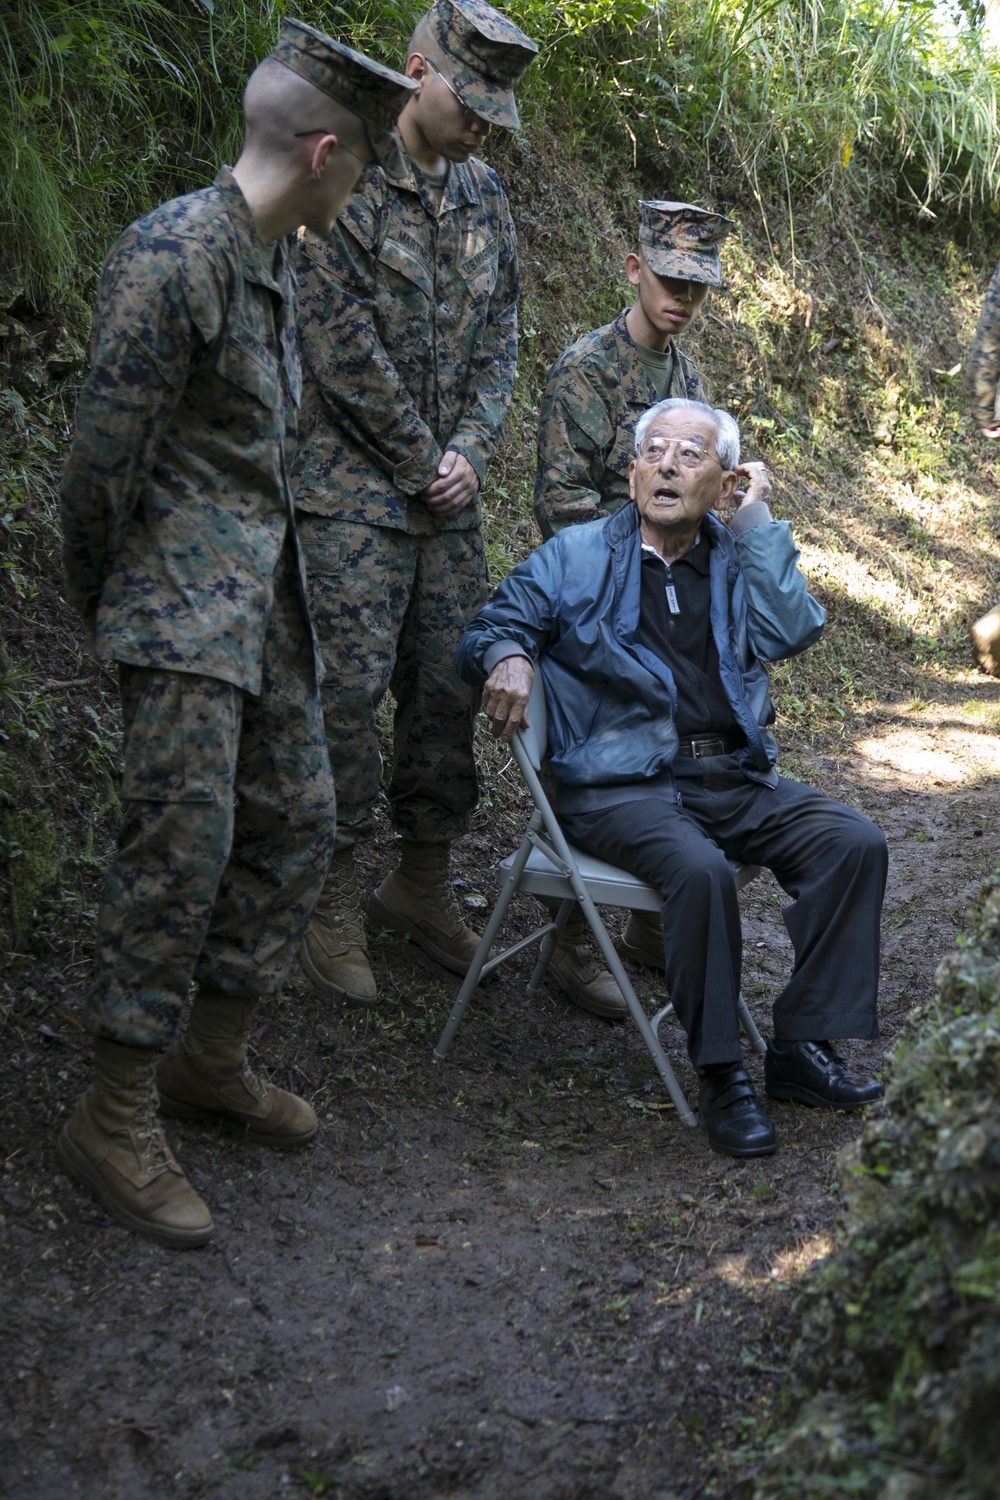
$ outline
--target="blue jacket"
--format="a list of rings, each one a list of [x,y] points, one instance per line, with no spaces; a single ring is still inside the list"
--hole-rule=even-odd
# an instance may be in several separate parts
[[[638,782],[668,771],[677,749],[675,684],[668,666],[639,642],[641,540],[636,506],[630,503],[607,519],[566,528],[541,545],[505,579],[463,633],[456,654],[456,666],[465,681],[480,687],[498,661],[516,650],[540,665],[548,706],[550,766],[556,779],[566,787]],[[773,521],[765,504],[747,505],[731,530],[709,513],[711,621],[724,689],[748,744],[739,753],[743,769],[754,779],[773,782],[777,748],[768,727],[775,718],[764,662],[796,655],[820,638],[826,611],[809,595],[788,521]]]

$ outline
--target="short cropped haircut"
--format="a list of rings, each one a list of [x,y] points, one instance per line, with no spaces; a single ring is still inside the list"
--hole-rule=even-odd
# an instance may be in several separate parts
[[[726,411],[709,407],[704,403],[682,398],[667,398],[648,408],[639,419],[635,431],[635,452],[639,453],[650,427],[659,416],[671,410],[689,410],[703,416],[707,413],[713,417],[716,427],[716,447],[717,455],[724,470],[729,471],[735,469],[739,462],[741,442],[739,428],[734,418]]]

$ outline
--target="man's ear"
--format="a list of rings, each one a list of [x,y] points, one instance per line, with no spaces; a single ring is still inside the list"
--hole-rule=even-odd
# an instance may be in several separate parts
[[[311,179],[318,180],[322,177],[330,152],[337,146],[338,142],[336,135],[326,134],[317,138],[311,154],[309,175]]]
[[[631,285],[636,286],[639,284],[640,274],[640,259],[638,254],[634,252],[630,252],[626,255],[625,264],[625,268],[627,279]]]
[[[722,474],[721,483],[720,497],[717,503],[718,507],[724,507],[729,505],[738,486],[740,476],[734,471],[727,471]]]
[[[635,490],[634,477],[638,462],[634,459],[630,461],[628,473],[629,489],[630,499],[635,500]]]
[[[423,82],[428,69],[428,64],[425,56],[417,52],[413,52],[407,58],[405,68],[405,76],[419,83]]]

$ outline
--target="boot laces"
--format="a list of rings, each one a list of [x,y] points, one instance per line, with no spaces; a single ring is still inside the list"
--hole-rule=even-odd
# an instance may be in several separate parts
[[[335,861],[330,867],[323,903],[323,912],[337,937],[346,947],[361,948],[365,946],[361,892],[356,879],[353,862],[341,864]]]
[[[427,895],[436,903],[448,922],[456,928],[465,926],[465,920],[449,872],[445,872],[428,880]]]
[[[571,912],[563,929],[557,949],[567,956],[577,969],[576,979],[583,984],[590,984],[605,971],[606,963],[596,947],[594,936],[583,912],[578,908]]]
[[[244,1084],[252,1095],[262,1104],[266,1104],[269,1098],[270,1086],[262,1077],[254,1072],[250,1065],[247,1049],[247,1037],[245,1036],[241,1039],[242,1051],[242,1061],[241,1076]]]
[[[603,957],[599,958],[593,947],[588,943],[578,943],[570,946],[577,969],[577,976],[580,983],[590,984],[604,973],[606,966]]]
[[[140,1157],[148,1174],[157,1174],[170,1169],[173,1163],[173,1156],[167,1143],[157,1111],[157,1098],[154,1079],[154,1062],[152,1058],[143,1065],[139,1078],[139,1097],[136,1110],[136,1128],[134,1133],[136,1141],[143,1143]]]

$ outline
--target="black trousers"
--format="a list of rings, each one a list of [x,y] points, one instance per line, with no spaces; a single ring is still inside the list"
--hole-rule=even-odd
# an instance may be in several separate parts
[[[563,815],[560,820],[570,842],[658,887],[662,894],[666,985],[677,1015],[687,1032],[689,1055],[696,1066],[733,1063],[741,1057],[737,1004],[740,988],[742,938],[735,884],[728,860],[768,866],[792,901],[782,913],[796,953],[792,975],[773,1005],[774,1035],[784,1041],[877,1036],[880,916],[889,859],[883,833],[861,814],[800,783],[780,778],[774,789],[745,778],[734,755],[699,760],[678,758],[673,768],[682,808],[667,794],[621,802],[593,811]]]

